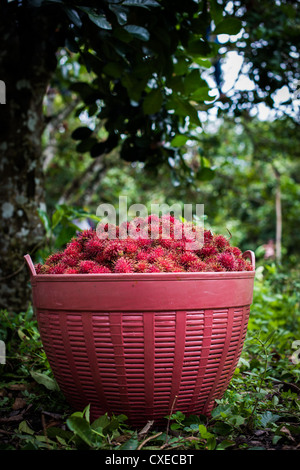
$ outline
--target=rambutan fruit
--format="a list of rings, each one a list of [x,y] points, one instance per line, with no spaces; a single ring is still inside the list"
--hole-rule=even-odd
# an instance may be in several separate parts
[[[149,256],[149,253],[148,252],[144,250],[139,250],[141,251],[138,251],[136,255],[136,259],[137,261],[141,261],[144,260],[142,261],[148,260]]]
[[[45,264],[50,265],[54,265],[58,263],[60,263],[59,262],[63,256],[63,252],[60,251],[52,254],[46,259]]]
[[[60,263],[57,264],[50,267],[49,274],[64,274],[66,267],[66,266]]]
[[[42,268],[44,266],[40,263],[38,263],[34,265],[36,273],[39,274],[43,273],[42,272]]]
[[[228,246],[229,248],[229,243],[227,239],[222,235],[215,235],[213,238],[213,244],[218,250],[220,252],[224,251]]]
[[[187,271],[192,272],[202,272],[206,270],[207,266],[206,262],[202,261],[199,259],[191,263],[190,264],[187,270]]]
[[[107,267],[103,265],[98,265],[93,267],[92,267],[90,271],[88,272],[93,273],[109,273],[113,272]]]
[[[235,259],[233,255],[229,253],[220,253],[219,255],[218,253],[217,259],[218,263],[228,271],[233,271],[235,267]]]
[[[232,254],[236,257],[238,257],[242,255],[242,254],[241,250],[237,247],[234,247],[228,246],[225,251]]]
[[[150,262],[155,262],[156,259],[162,257],[166,254],[166,250],[161,246],[156,246],[158,247],[155,247],[151,250],[149,252],[147,258],[149,261]]]
[[[210,244],[206,244],[198,251],[199,255],[203,260],[207,258],[215,256],[218,252],[217,248],[214,246]]]
[[[103,248],[103,241],[96,237],[88,240],[87,241],[84,248],[84,255],[86,259],[92,258],[96,258],[96,257],[98,254]]]
[[[121,257],[115,262],[114,267],[114,272],[117,273],[131,273],[133,272],[133,268],[132,264],[129,260],[124,257]]]
[[[133,240],[129,238],[128,238],[123,241],[123,250],[125,254],[132,255],[136,255],[139,250],[139,246],[135,239]]]
[[[67,267],[76,267],[79,262],[79,260],[77,256],[71,255],[64,255],[61,260],[60,262]]]
[[[158,266],[152,265],[150,264],[147,272],[152,273],[156,273],[161,272]]]
[[[103,250],[103,258],[106,260],[110,261],[118,257],[123,256],[124,252],[124,249],[122,241],[118,239],[114,239],[112,240],[108,240],[105,244]]]
[[[65,255],[79,256],[79,255],[82,251],[82,247],[80,242],[78,240],[74,239],[70,242],[68,243],[66,248],[63,253]]]
[[[70,268],[72,267],[68,268],[67,268],[64,273],[65,274],[77,274],[79,273],[78,269],[74,268]]]
[[[204,233],[204,244],[210,243],[213,239],[213,235],[211,231],[209,230],[205,230]]]
[[[90,273],[94,268],[98,266],[98,265],[95,261],[89,260],[84,260],[79,263],[78,269],[81,274]]]
[[[242,251],[236,247],[231,247],[228,239],[222,235],[213,235],[210,230],[205,230],[188,222],[183,223],[168,214],[160,218],[154,214],[146,218],[138,217],[118,227],[111,224],[99,224],[105,237],[101,238],[96,230],[91,229],[81,232],[68,243],[64,251],[54,253],[47,258],[44,264],[38,263],[35,267],[37,274],[47,274],[104,273],[115,272],[119,273],[134,272],[167,272],[240,271],[244,270],[251,271],[253,267],[249,261],[242,258]],[[126,228],[125,237],[121,231]],[[200,246],[195,248],[196,240]]]
[[[174,261],[169,258],[166,256],[161,256],[157,258],[154,263],[162,272],[173,272],[175,265]]]
[[[208,263],[207,264],[205,271],[210,272],[222,272],[226,271],[226,268],[219,263],[218,261],[214,260],[215,261],[211,261]]]
[[[181,264],[187,268],[192,264],[198,261],[200,261],[197,255],[194,253],[190,251],[187,251],[182,254],[178,256],[178,260]]]
[[[134,266],[134,271],[137,272],[143,273],[144,272],[148,272],[150,265],[147,261],[143,260],[136,262]]]

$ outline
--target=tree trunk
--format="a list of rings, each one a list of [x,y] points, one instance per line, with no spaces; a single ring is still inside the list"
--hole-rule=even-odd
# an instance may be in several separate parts
[[[1,231],[0,258],[0,307],[15,312],[26,310],[31,297],[28,273],[23,258],[26,253],[33,253],[42,241],[44,234],[37,210],[44,202],[43,185],[41,139],[44,127],[43,110],[43,99],[52,74],[56,66],[55,51],[56,47],[54,22],[43,16],[21,8],[6,10],[6,17],[0,19],[0,39],[1,43],[0,60],[0,78],[6,83],[6,104],[0,106],[0,166],[1,170],[0,207]]]
[[[275,250],[276,256],[276,261],[281,264],[281,256],[282,234],[282,219],[281,196],[281,185],[280,176],[279,172],[275,169],[274,168],[276,180],[275,198],[276,218],[276,252]]]

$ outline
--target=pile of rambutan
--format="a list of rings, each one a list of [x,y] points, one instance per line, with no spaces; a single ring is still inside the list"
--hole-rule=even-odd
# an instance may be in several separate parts
[[[84,274],[107,273],[148,273],[171,272],[200,272],[249,271],[253,270],[252,266],[249,261],[244,259],[239,248],[231,246],[228,238],[222,235],[214,234],[208,230],[202,230],[201,244],[195,248],[195,242],[200,231],[195,225],[180,221],[169,215],[160,217],[152,215],[146,218],[136,218],[132,221],[122,225],[112,227],[107,224],[99,224],[96,230],[92,229],[83,231],[71,240],[63,251],[57,252],[49,256],[44,263],[35,265],[37,274]],[[115,239],[109,236],[114,233]]]

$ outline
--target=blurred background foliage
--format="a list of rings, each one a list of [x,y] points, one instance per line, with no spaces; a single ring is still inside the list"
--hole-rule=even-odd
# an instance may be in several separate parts
[[[184,165],[176,168],[176,162],[170,157],[167,166],[149,167],[142,162],[126,162],[121,158],[118,147],[100,158],[92,159],[88,152],[81,152],[77,141],[73,138],[74,130],[78,128],[78,119],[90,126],[96,125],[92,117],[83,111],[69,92],[65,98],[60,76],[53,84],[45,99],[45,114],[66,115],[54,125],[46,129],[43,138],[43,148],[47,214],[50,219],[54,213],[65,214],[56,228],[62,232],[54,247],[59,248],[80,228],[72,225],[72,220],[88,220],[91,226],[99,204],[110,203],[118,209],[120,195],[127,197],[128,207],[136,203],[146,204],[150,214],[151,204],[198,204],[205,204],[205,226],[215,231],[232,236],[232,243],[241,246],[242,250],[253,249],[259,261],[264,261],[268,245],[273,252],[268,260],[272,262],[276,259],[276,227],[278,215],[276,211],[276,193],[280,187],[280,215],[282,219],[281,261],[286,265],[298,266],[299,252],[300,233],[296,230],[300,212],[300,186],[299,135],[296,131],[298,125],[288,116],[262,120],[246,111],[239,118],[225,113],[203,115],[201,130],[194,131],[190,138],[180,135],[175,137],[182,150],[185,164],[195,177],[178,178],[178,173],[185,171]],[[75,63],[66,63],[67,71],[62,67],[58,72],[84,74]],[[97,136],[105,138],[105,131],[101,127]]]

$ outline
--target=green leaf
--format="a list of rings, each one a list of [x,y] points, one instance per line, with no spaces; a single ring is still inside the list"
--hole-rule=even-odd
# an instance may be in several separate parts
[[[194,57],[193,59],[195,63],[199,65],[200,67],[205,68],[210,68],[212,64],[212,63],[211,59],[198,57]]]
[[[156,1],[154,0],[126,0],[124,1],[123,1],[122,5],[131,6],[142,7],[146,8],[153,7],[157,7],[161,5]]]
[[[88,13],[89,19],[100,28],[102,29],[111,30],[112,28],[112,26],[106,18],[105,15],[98,15],[94,13]]]
[[[86,139],[91,136],[91,134],[94,132],[90,128],[82,126],[74,130],[71,135],[72,139],[77,140],[82,140]]]
[[[84,409],[82,413],[82,416],[87,420],[85,421],[90,422],[90,404],[88,404]]]
[[[186,117],[188,116],[190,118],[190,122],[196,124],[197,126],[201,126],[201,122],[199,118],[198,113],[195,107],[190,104],[188,100],[185,100],[177,96],[173,96],[176,105],[175,110],[176,114]]]
[[[215,176],[215,171],[210,168],[204,167],[205,168],[201,168],[197,173],[197,178],[202,181],[208,181],[212,180]]]
[[[43,373],[37,372],[32,370],[31,369],[30,374],[35,381],[40,384],[45,386],[48,390],[55,391],[59,390],[59,388],[55,380]]]
[[[210,96],[209,94],[210,88],[207,86],[203,86],[205,87],[200,87],[194,92],[190,95],[190,99],[193,100],[198,101],[196,102],[213,101],[215,98],[215,96]]]
[[[234,424],[232,425],[238,426],[243,425],[245,421],[245,418],[241,417],[243,416],[237,415],[233,415],[232,417],[231,415],[230,421]]]
[[[104,429],[108,427],[110,423],[110,419],[108,415],[106,414],[105,414],[101,416],[94,421],[91,426],[91,429],[98,433],[103,433]]]
[[[40,218],[43,224],[47,234],[49,234],[51,231],[51,224],[48,216],[46,212],[41,209],[38,209],[37,211]]]
[[[122,5],[118,5],[110,4],[109,7],[110,10],[116,15],[118,23],[121,25],[122,25],[126,24],[127,20],[127,14],[128,10],[125,6],[125,9]]]
[[[44,0],[27,0],[28,4],[28,6],[33,7],[41,7],[41,5],[43,1]]]
[[[25,420],[23,421],[21,421],[18,427],[18,430],[19,432],[31,435],[34,435],[34,431],[30,428]]]
[[[52,229],[54,229],[58,224],[61,220],[63,216],[63,211],[59,208],[53,213],[52,218]]]
[[[159,111],[161,108],[163,97],[160,89],[155,89],[150,92],[145,98],[143,104],[143,110],[145,114],[153,114]]]
[[[224,450],[231,446],[235,445],[235,441],[225,440],[222,441],[222,442],[217,445],[216,450]]]
[[[212,32],[216,35],[221,34],[235,35],[239,33],[242,27],[242,23],[240,22],[242,21],[237,18],[229,17],[218,23],[214,31]]]
[[[187,71],[190,64],[190,60],[188,58],[184,57],[179,57],[178,56],[177,61],[173,66],[174,73],[177,75],[184,75]]]
[[[178,134],[173,138],[171,142],[171,146],[176,147],[180,147],[184,145],[189,139],[189,137],[185,135]]]
[[[266,427],[269,423],[273,423],[277,421],[280,417],[281,416],[271,413],[273,412],[267,411],[261,415],[260,419],[262,426]]]
[[[67,420],[67,424],[70,430],[72,431],[78,436],[88,445],[91,447],[95,446],[94,445],[93,438],[93,434],[90,426],[88,422],[84,418],[77,416],[71,415]]]
[[[187,49],[187,53],[192,56],[208,57],[208,56],[212,55],[212,50],[210,44],[202,39],[197,39],[189,42]]]
[[[210,0],[210,10],[211,16],[215,24],[217,24],[222,20],[223,16],[223,7],[216,1],[218,0]]]
[[[198,427],[199,433],[201,437],[201,438],[205,439],[209,439],[210,438],[214,436],[209,432],[207,430],[206,426],[205,426],[201,424],[199,424]]]
[[[213,450],[215,449],[217,444],[216,437],[212,435],[211,436],[207,438],[207,444],[206,446],[208,450]]]
[[[136,450],[138,448],[139,442],[136,438],[131,438],[123,444],[120,448],[122,450]]]
[[[68,224],[64,223],[60,231],[55,240],[55,248],[59,249],[67,243],[68,243],[70,239],[74,236],[75,236],[76,232],[79,228],[69,222]]]
[[[64,9],[67,15],[74,25],[78,27],[79,29],[82,25],[82,22],[80,17],[77,11],[73,9],[66,7],[64,7]]]
[[[185,93],[189,95],[190,94],[198,89],[201,85],[206,84],[206,82],[202,79],[201,78],[199,69],[192,69],[192,70],[184,79],[184,81]]]
[[[114,78],[118,78],[121,77],[123,70],[123,68],[121,64],[117,62],[108,62],[103,68],[103,72],[108,75]]]
[[[145,28],[140,26],[132,25],[127,25],[123,27],[125,28],[124,29],[134,37],[143,41],[148,41],[150,37],[149,31]]]
[[[77,144],[76,148],[77,152],[82,153],[84,153],[90,151],[93,146],[98,142],[96,138],[95,137],[91,137],[84,140]]]

